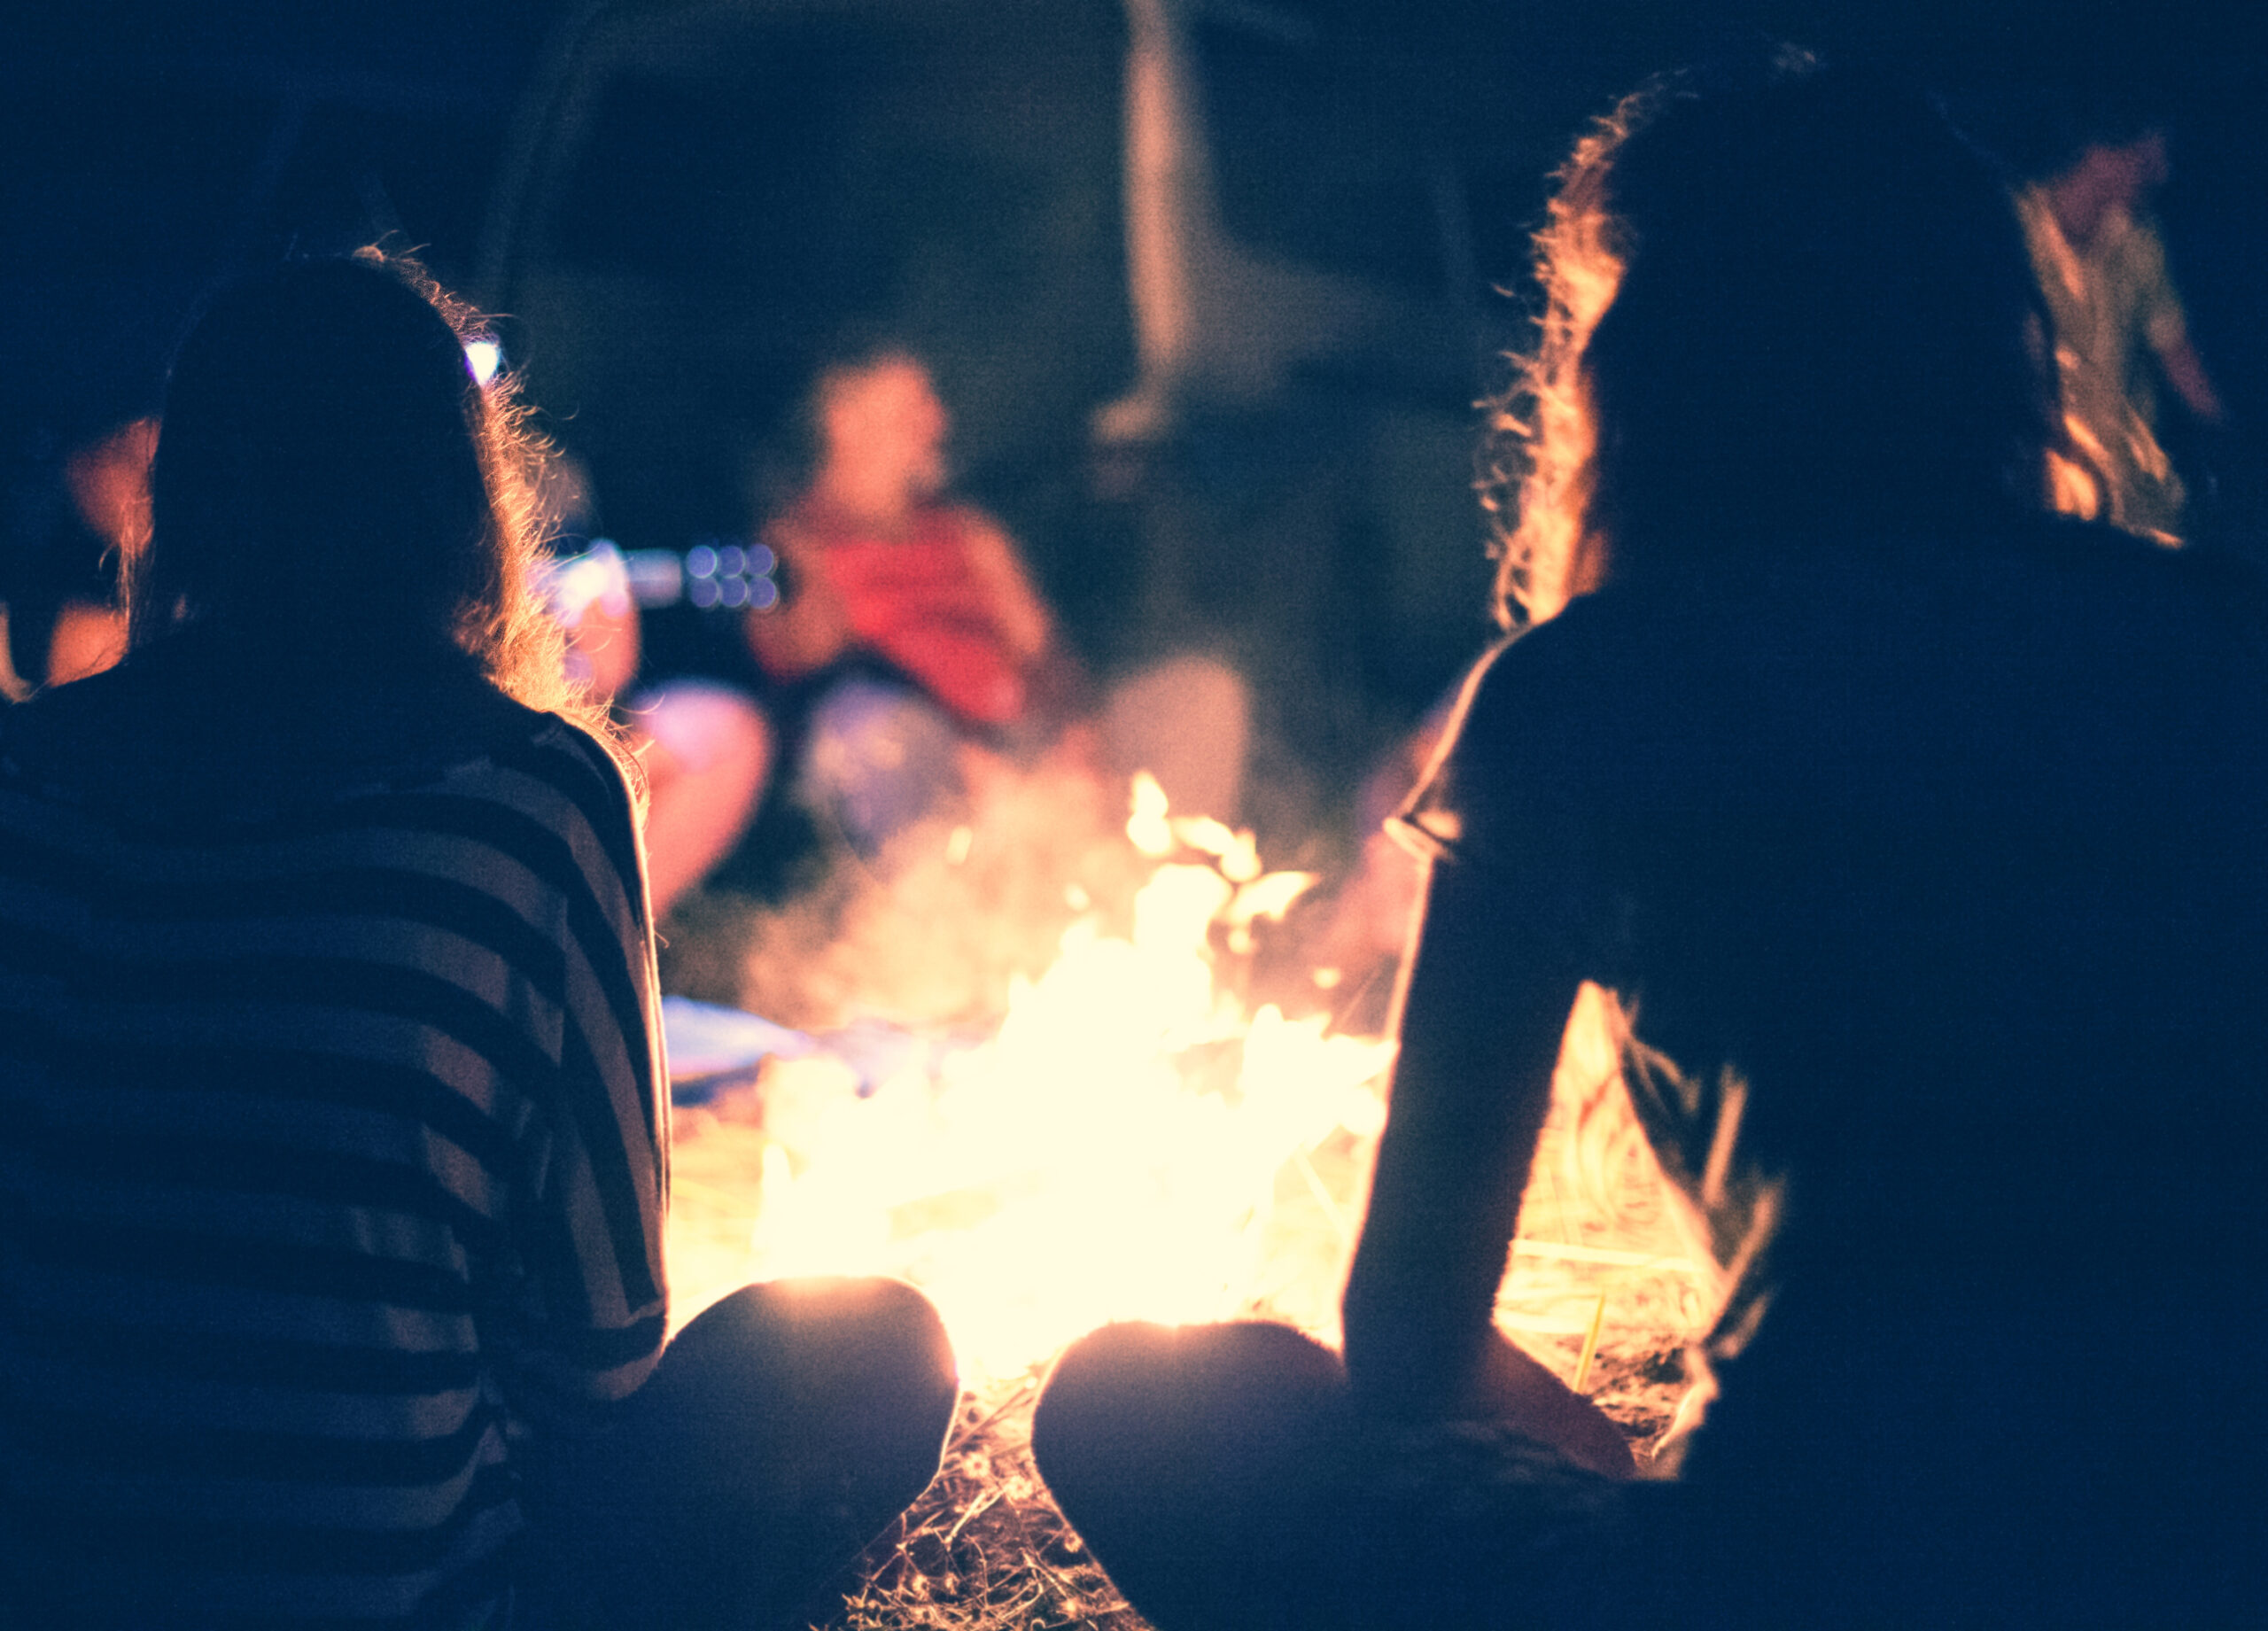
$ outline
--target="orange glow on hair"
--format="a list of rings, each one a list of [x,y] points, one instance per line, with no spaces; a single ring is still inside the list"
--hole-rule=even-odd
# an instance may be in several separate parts
[[[1625,266],[1604,196],[1608,157],[1627,135],[1634,97],[1596,122],[1557,175],[1545,225],[1534,240],[1544,300],[1534,351],[1517,360],[1519,375],[1509,393],[1493,405],[1487,425],[1493,446],[1481,485],[1483,504],[1498,527],[1497,614],[1507,628],[1549,620],[1574,595],[1596,586],[1604,575],[1604,547],[1589,517],[1596,429],[1582,368],[1583,351],[1619,287]]]

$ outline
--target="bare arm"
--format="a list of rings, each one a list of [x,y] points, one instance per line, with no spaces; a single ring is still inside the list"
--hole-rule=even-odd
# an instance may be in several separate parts
[[[766,672],[778,680],[795,680],[828,665],[841,656],[854,643],[847,610],[824,576],[816,544],[797,528],[775,525],[767,539],[789,573],[789,594],[776,607],[744,613],[743,630],[751,652]]]
[[[2219,424],[2225,416],[2225,408],[2203,367],[2202,361],[2185,335],[2154,347],[2165,377],[2193,414],[2207,424]]]
[[[641,632],[638,610],[633,605],[612,606],[595,601],[566,625],[570,674],[594,702],[609,703],[620,695],[635,677],[641,660]]]
[[[994,623],[1004,641],[1022,666],[1038,663],[1054,643],[1052,619],[1014,544],[1003,529],[989,516],[972,509],[963,509],[965,547],[971,571],[983,586]]]
[[[2186,316],[2169,272],[2164,245],[2156,228],[2145,222],[2119,240],[2124,276],[2140,289],[2138,315],[2142,333],[2163,376],[2190,411],[2202,423],[2218,426],[2225,417],[2225,408],[2189,337]]]
[[[1527,1175],[1547,1111],[1561,1038],[1581,980],[1572,962],[1555,959],[1504,921],[1490,891],[1469,872],[1453,865],[1433,866],[1398,1007],[1401,1048],[1363,1235],[1345,1296],[1346,1362],[1359,1401],[1378,1414],[1421,1419],[1482,1417],[1512,1421],[1599,1472],[1627,1476],[1632,1457],[1614,1425],[1496,1332],[1493,1310]]]

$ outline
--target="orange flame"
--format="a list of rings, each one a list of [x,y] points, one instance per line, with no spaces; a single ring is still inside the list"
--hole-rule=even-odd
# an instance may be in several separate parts
[[[823,1056],[768,1066],[757,1122],[694,1117],[680,1139],[671,1247],[680,1320],[743,1280],[802,1273],[886,1273],[918,1285],[937,1301],[971,1379],[1020,1374],[1084,1332],[1115,1318],[1184,1323],[1250,1315],[1283,1318],[1330,1341],[1383,1107],[1389,1040],[1332,1034],[1325,1015],[1291,1019],[1270,1004],[1248,1009],[1230,976],[1258,923],[1280,917],[1314,878],[1262,870],[1251,836],[1209,819],[1174,817],[1153,780],[1138,777],[1124,834],[1148,869],[1119,932],[1091,909],[1075,917],[1044,973],[1012,981],[1005,1016],[990,1034],[909,1068],[862,1098],[848,1066]],[[1682,1233],[1617,1077],[1606,1006],[1589,990],[1570,1022],[1548,1130],[1499,1306],[1500,1324],[1572,1374],[1582,1347],[1673,1348],[1697,1336],[1714,1310],[1714,1282]],[[970,848],[958,831],[940,849]]]

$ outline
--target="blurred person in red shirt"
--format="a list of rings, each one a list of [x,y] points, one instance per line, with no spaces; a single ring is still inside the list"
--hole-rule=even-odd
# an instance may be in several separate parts
[[[747,640],[763,671],[781,686],[798,724],[793,756],[800,793],[860,854],[874,857],[894,834],[960,796],[970,755],[989,752],[1027,762],[1046,752],[1067,753],[1116,773],[1152,769],[1182,810],[1233,819],[1245,754],[1247,703],[1244,682],[1222,663],[1196,656],[1174,656],[1118,682],[1089,724],[1089,685],[1007,532],[988,514],[947,498],[949,417],[927,366],[909,351],[889,346],[853,353],[818,372],[804,412],[813,462],[807,484],[764,532],[781,563],[786,591],[777,606],[747,613]]]
[[[906,353],[887,349],[825,369],[814,384],[810,412],[818,459],[808,486],[765,533],[791,577],[792,592],[774,611],[750,614],[747,637],[761,665],[776,679],[799,680],[853,657],[873,657],[897,670],[960,722],[977,727],[1012,727],[1029,718],[1057,655],[1052,618],[1005,531],[981,510],[944,501],[949,418],[923,362]]]

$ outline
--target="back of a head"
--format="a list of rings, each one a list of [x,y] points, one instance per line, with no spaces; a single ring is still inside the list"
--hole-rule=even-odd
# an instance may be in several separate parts
[[[398,666],[461,649],[482,656],[485,633],[509,619],[511,524],[498,503],[488,413],[452,322],[407,269],[371,255],[289,264],[229,288],[213,300],[181,347],[170,379],[152,477],[152,540],[131,571],[132,641],[144,648],[185,623],[226,626],[233,641],[283,667]]]
[[[2154,136],[2163,139],[2170,121],[2158,99],[2128,86],[2091,84],[2038,95],[2017,105],[2031,118],[2017,121],[2006,144],[2011,160],[2025,181],[2046,181],[2067,174],[2082,162],[2093,149],[2126,149]]]
[[[2037,292],[2009,199],[1997,175],[1920,94],[1868,76],[1783,58],[1768,71],[1670,81],[1631,98],[1576,152],[1541,243],[1545,284],[1555,303],[1531,384],[1572,406],[1574,451],[1553,447],[1550,416],[1536,416],[1530,451],[1556,483],[1529,482],[1522,502],[1560,506],[1562,535],[1598,540],[1614,573],[1780,540],[1978,527],[1998,511],[2039,506],[2050,396]]]

